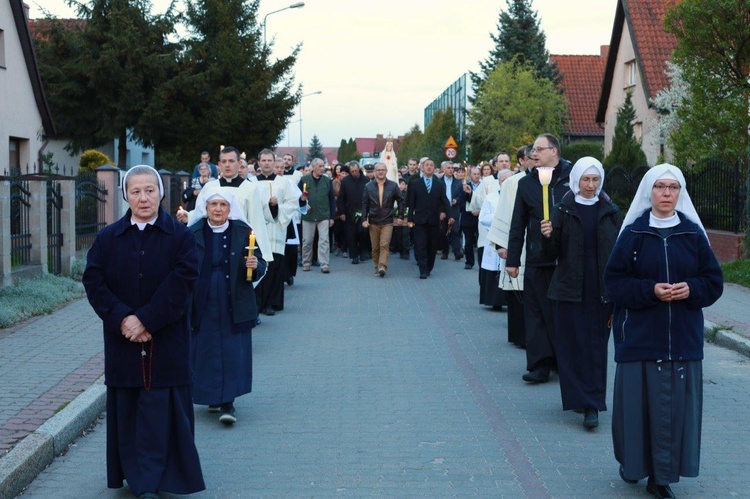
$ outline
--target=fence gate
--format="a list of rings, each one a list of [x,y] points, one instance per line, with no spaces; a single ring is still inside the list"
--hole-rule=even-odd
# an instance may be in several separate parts
[[[48,272],[55,275],[60,275],[62,271],[62,248],[63,244],[62,223],[62,217],[63,199],[61,193],[61,184],[57,181],[47,180],[47,226],[48,248]]]
[[[12,169],[10,178],[11,184],[10,188],[11,198],[10,202],[11,220],[11,265],[15,266],[28,265],[30,262],[32,245],[31,241],[30,218],[30,209],[31,205],[30,200],[31,194],[28,180],[24,180],[20,175],[20,170]]]
[[[99,231],[105,227],[105,207],[107,191],[97,178],[95,172],[82,172],[76,178],[76,251],[88,249],[93,243]]]

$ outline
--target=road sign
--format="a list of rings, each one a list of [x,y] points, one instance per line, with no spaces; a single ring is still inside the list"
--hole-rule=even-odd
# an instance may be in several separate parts
[[[452,135],[449,138],[444,145],[444,148],[448,149],[449,148],[457,149],[458,145]]]
[[[445,156],[450,160],[456,158],[457,154],[457,149],[456,149],[452,147],[449,147],[445,149]]]

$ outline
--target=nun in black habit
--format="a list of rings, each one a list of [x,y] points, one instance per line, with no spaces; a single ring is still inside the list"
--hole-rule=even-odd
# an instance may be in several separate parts
[[[168,215],[159,205],[164,193],[160,175],[150,166],[140,165],[130,169],[122,180],[122,193],[130,208],[123,217],[100,232],[87,256],[87,266],[82,279],[91,306],[103,322],[105,369],[105,383],[107,387],[107,483],[109,488],[121,488],[125,479],[133,495],[144,498],[156,498],[159,491],[180,494],[194,493],[205,489],[199,458],[194,442],[194,421],[190,359],[190,336],[186,312],[198,274],[198,255],[194,238],[188,229]]]

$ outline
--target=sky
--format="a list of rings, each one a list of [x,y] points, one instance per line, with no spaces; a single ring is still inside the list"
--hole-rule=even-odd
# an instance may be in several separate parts
[[[274,13],[267,17],[266,30],[268,42],[273,42],[273,57],[287,57],[298,43],[303,45],[294,72],[294,84],[302,86],[304,96],[278,146],[300,146],[300,135],[306,148],[315,133],[324,146],[338,146],[342,138],[373,137],[377,134],[401,136],[417,123],[423,131],[424,109],[447,87],[467,71],[478,71],[478,61],[485,59],[493,46],[490,33],[495,31],[500,11],[508,8],[505,0],[382,0],[375,2],[360,0],[305,0],[305,7]],[[551,54],[599,54],[601,45],[609,45],[617,0],[533,0],[532,4],[547,38],[547,48]],[[75,12],[67,7],[64,0],[27,0],[31,19],[44,17],[42,7],[57,17],[75,17]],[[261,0],[258,19],[261,23],[267,13],[293,5],[297,0]],[[162,12],[170,2],[164,0],[151,0],[155,12]]]

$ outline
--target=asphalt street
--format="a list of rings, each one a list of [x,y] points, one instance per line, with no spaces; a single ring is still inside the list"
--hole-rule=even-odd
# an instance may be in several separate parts
[[[414,262],[391,258],[388,276],[376,278],[370,261],[354,266],[347,259],[332,257],[331,274],[299,272],[295,285],[286,289],[286,309],[273,317],[262,316],[263,324],[254,331],[254,392],[236,400],[238,423],[226,428],[203,407],[196,406],[196,440],[208,489],[194,497],[464,497],[646,497],[645,484],[629,485],[620,480],[612,450],[609,411],[600,414],[600,427],[590,432],[581,427],[582,415],[562,411],[557,378],[546,384],[530,386],[521,380],[525,364],[524,351],[507,343],[505,314],[479,305],[476,268],[467,272],[462,262],[438,260],[429,280],[420,280]],[[706,344],[704,365],[704,408],[701,474],[696,478],[685,478],[671,487],[677,496],[740,497],[748,495],[747,450],[750,445],[750,359],[732,350]],[[127,489],[106,489],[104,413],[97,424],[50,465],[25,491],[23,497],[41,498],[131,497]],[[79,303],[84,339],[69,347],[80,361],[100,362],[101,340],[99,326],[84,301]],[[611,399],[614,366],[610,341],[608,403]],[[68,348],[62,340],[57,349]]]

